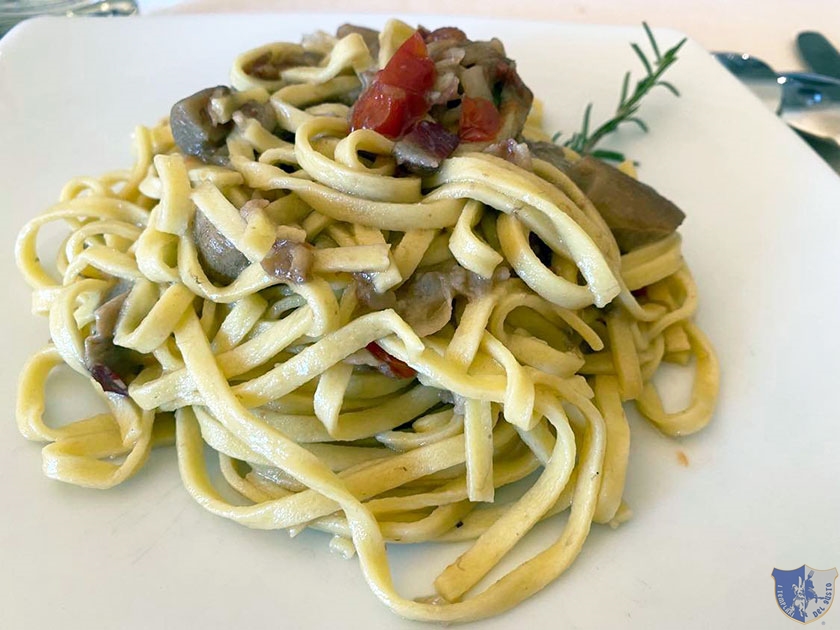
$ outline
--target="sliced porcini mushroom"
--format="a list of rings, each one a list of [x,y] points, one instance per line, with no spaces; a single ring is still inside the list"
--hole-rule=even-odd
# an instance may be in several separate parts
[[[539,141],[526,141],[532,157],[546,161],[565,173],[567,173],[572,165],[572,160],[568,159],[563,148],[551,142]]]
[[[469,300],[476,300],[492,288],[494,279],[483,278],[456,263],[452,263],[416,273],[396,291],[396,301],[395,310],[414,330],[421,337],[431,335],[439,331],[451,321],[453,310],[453,299],[457,296],[464,296]]]
[[[447,279],[456,295],[462,295],[472,300],[478,299],[490,291],[494,283],[500,282],[509,278],[509,270],[505,267],[499,267],[491,278],[485,278],[467,269],[456,263],[451,263],[447,272]]]
[[[230,89],[224,86],[216,86],[201,90],[175,103],[170,112],[170,125],[175,143],[182,152],[195,157],[206,163],[225,165],[228,159],[226,143],[227,136],[233,126],[232,122],[217,124],[211,115],[209,106],[211,98],[230,94]]]
[[[586,156],[574,163],[568,173],[570,177],[596,207],[613,233],[622,253],[668,236],[678,228],[685,216],[678,207],[651,187],[627,175],[611,165],[590,156]]]
[[[529,143],[532,156],[547,161],[566,174],[590,200],[609,226],[622,254],[641,246],[661,239],[675,232],[686,216],[677,206],[654,189],[608,164],[590,156],[585,156],[575,161],[569,160],[561,147],[547,142]]]
[[[393,290],[388,290],[382,293],[377,292],[368,273],[361,272],[353,274],[356,282],[356,294],[360,306],[367,311],[378,311],[396,307],[396,297]]]
[[[197,249],[199,262],[210,280],[217,284],[227,285],[234,281],[250,262],[215,226],[201,211],[197,209],[193,224],[193,239]]]
[[[446,42],[459,43],[467,41],[467,37],[463,30],[456,27],[440,27],[430,31],[421,26],[420,31],[425,43],[428,45],[437,42],[445,41]]]
[[[238,111],[246,118],[250,118],[255,120],[269,132],[274,131],[277,124],[277,120],[275,112],[273,108],[269,102],[261,103],[251,100],[244,103]]]
[[[135,351],[114,344],[114,334],[124,302],[128,294],[128,286],[119,285],[94,312],[94,331],[84,339],[84,357],[86,366],[93,379],[97,381],[105,392],[117,393],[124,396],[128,394],[127,384],[144,366],[143,356]]]
[[[295,241],[290,239],[278,238],[273,245],[271,249],[261,262],[263,269],[270,275],[279,279],[297,284],[301,284],[310,280],[312,267],[314,263],[313,247],[309,243]]]
[[[414,330],[418,336],[423,337],[436,333],[450,321],[452,314],[452,301],[454,296],[452,286],[445,274],[437,271],[428,271],[414,274],[412,278],[397,291],[397,304],[396,311]]]

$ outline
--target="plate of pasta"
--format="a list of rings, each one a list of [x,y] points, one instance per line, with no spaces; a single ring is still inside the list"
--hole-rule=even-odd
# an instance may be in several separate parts
[[[829,200],[840,195],[835,175],[693,43],[673,31],[446,18],[294,15],[85,21],[36,20],[17,29],[0,45],[0,142],[10,160],[2,181],[9,295],[0,495],[9,512],[0,529],[8,564],[0,609],[2,627],[92,627],[108,621],[124,628],[243,625],[294,627],[420,627],[415,622],[468,623],[490,628],[531,621],[573,627],[705,627],[718,614],[721,627],[781,623],[767,578],[774,566],[838,563],[829,498],[840,491],[829,455],[840,443],[831,415],[829,358],[840,349],[840,336],[829,324],[819,344],[790,337],[836,312],[840,291],[826,264],[840,227]],[[591,131],[618,99],[621,118],[638,124]],[[634,61],[634,41],[649,46],[640,71],[620,79]],[[52,57],[52,41],[61,41],[67,55]]]

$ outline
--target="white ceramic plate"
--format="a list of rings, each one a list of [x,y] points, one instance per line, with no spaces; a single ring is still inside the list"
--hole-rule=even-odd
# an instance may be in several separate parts
[[[642,107],[652,132],[624,131],[606,145],[628,151],[641,163],[641,176],[679,204],[689,215],[683,227],[685,251],[702,293],[698,320],[718,348],[724,376],[719,409],[707,431],[676,442],[635,421],[626,497],[636,517],[616,531],[597,526],[572,570],[531,600],[480,627],[615,628],[794,628],[776,606],[771,571],[808,564],[822,569],[840,565],[839,414],[837,410],[840,292],[836,263],[840,231],[840,179],[697,46],[689,42],[669,78],[683,91],[679,100],[662,90]],[[0,400],[6,405],[0,430],[0,628],[316,628],[399,628],[413,626],[392,616],[368,590],[355,561],[345,562],[327,552],[328,537],[308,532],[291,542],[284,533],[252,531],[207,514],[182,490],[172,449],[156,453],[139,476],[117,489],[102,493],[64,485],[41,476],[39,447],[18,436],[13,418],[17,374],[27,357],[47,340],[47,324],[29,315],[29,293],[13,264],[13,241],[21,225],[52,202],[67,178],[130,165],[129,135],[136,124],[156,122],[177,99],[200,88],[225,82],[230,62],[238,52],[272,40],[293,40],[318,28],[330,30],[347,19],[380,27],[384,20],[374,16],[273,15],[100,20],[42,20],[28,23],[0,42],[0,206],[2,269],[7,279]],[[612,112],[624,70],[639,67],[628,42],[643,42],[643,30],[423,17],[425,26],[459,23],[474,39],[501,36],[526,81],[545,102],[549,129],[576,130],[585,103],[594,100],[596,121]],[[426,546],[395,551],[397,581],[407,595],[423,595],[454,550]],[[52,400],[63,414],[79,406],[76,386],[59,386]],[[535,551],[562,523],[543,525]],[[840,608],[823,616],[827,628],[840,626]],[[678,34],[662,31],[660,41],[673,42]],[[680,450],[689,458],[687,468],[679,463]]]

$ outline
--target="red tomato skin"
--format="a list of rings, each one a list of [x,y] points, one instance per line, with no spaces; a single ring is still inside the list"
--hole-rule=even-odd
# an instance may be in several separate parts
[[[418,116],[422,116],[426,107],[425,99],[408,93],[404,89],[375,81],[359,98],[355,104],[351,116],[351,126],[352,130],[363,128],[371,129],[383,135],[392,139],[399,137]]]
[[[436,76],[436,71],[434,62],[428,55],[427,47],[419,32],[415,33],[399,47],[380,74],[379,80],[387,84],[402,88],[408,91],[423,94],[429,90],[434,84]]]
[[[430,107],[425,95],[433,87],[436,77],[435,63],[429,58],[426,46],[420,33],[416,32],[399,47],[383,70],[378,73],[370,85],[360,96],[353,108],[351,115],[351,129],[369,128],[391,139],[399,138],[414,124],[425,116]]]
[[[399,359],[391,355],[375,342],[367,344],[366,349],[377,359],[385,364],[387,374],[395,378],[411,378],[416,376],[416,371],[408,365]]]
[[[472,98],[464,96],[461,102],[461,110],[459,130],[459,138],[465,142],[486,142],[494,139],[501,128],[501,116],[492,102],[484,98]]]

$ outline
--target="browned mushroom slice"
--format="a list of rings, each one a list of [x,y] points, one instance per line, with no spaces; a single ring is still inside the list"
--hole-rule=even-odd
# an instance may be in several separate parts
[[[311,245],[286,239],[277,239],[269,252],[261,262],[263,269],[269,274],[279,279],[299,284],[307,282],[311,276],[311,270],[314,260],[313,249]]]
[[[204,89],[175,103],[170,111],[170,125],[175,143],[183,153],[196,157],[206,163],[225,164],[228,158],[227,153],[226,138],[233,126],[232,122],[217,125],[210,115],[209,106],[211,98],[228,94],[231,90],[223,85]]]
[[[590,200],[602,216],[614,235],[621,252],[625,253],[646,244],[663,238],[674,232],[686,216],[677,206],[654,189],[604,162],[590,156],[586,156],[574,162],[567,159],[562,148],[554,144],[545,142],[531,142],[529,146],[533,157],[545,160],[567,174]]]
[[[193,226],[193,237],[198,253],[198,259],[207,276],[212,282],[225,285],[231,283],[249,264],[248,260],[225,236],[221,234],[209,219],[198,209],[195,214]]]
[[[463,30],[456,27],[440,27],[431,31],[420,26],[420,31],[423,37],[424,41],[428,44],[435,42],[445,41],[457,44],[467,41],[467,37]]]
[[[140,370],[144,366],[143,356],[132,350],[114,344],[114,333],[123,305],[128,294],[128,287],[120,286],[116,289],[117,294],[109,298],[95,310],[94,332],[84,339],[84,355],[86,367],[91,375],[105,391],[124,395],[128,395],[127,384]]]
[[[622,253],[663,238],[674,232],[686,217],[678,207],[651,187],[627,175],[611,165],[587,155],[574,163],[568,173],[570,177],[593,203],[612,231]]]
[[[566,158],[565,152],[562,147],[550,142],[538,141],[526,141],[532,157],[546,161],[567,174],[572,165],[572,161]]]
[[[277,119],[273,108],[270,103],[259,103],[253,99],[244,103],[238,111],[242,113],[247,118],[255,119],[263,127],[268,131],[273,131],[277,124]]]
[[[417,335],[422,337],[436,333],[450,321],[452,313],[453,288],[446,274],[438,271],[429,271],[415,274],[397,293],[397,311],[404,320],[413,328]]]
[[[441,265],[433,269],[416,273],[396,291],[396,311],[414,330],[421,337],[436,333],[451,321],[453,310],[452,300],[457,296],[464,296],[469,300],[477,299],[491,289],[494,280],[483,278],[456,263]]]

